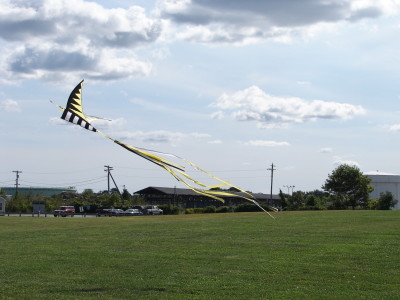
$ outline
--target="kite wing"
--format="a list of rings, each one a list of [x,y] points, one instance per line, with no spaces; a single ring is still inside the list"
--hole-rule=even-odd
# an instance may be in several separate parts
[[[107,119],[100,118],[86,115],[83,111],[82,104],[82,91],[83,79],[73,90],[69,96],[66,108],[57,105],[63,112],[61,118],[66,121],[80,126],[88,130],[98,133],[111,140],[120,146],[133,153],[148,160],[169,172],[170,174],[189,188],[199,194],[224,202],[222,198],[224,196],[239,197],[253,202],[272,217],[269,213],[256,202],[253,195],[233,185],[228,182],[218,178],[197,166],[188,160],[175,155],[158,151],[135,147],[116,140],[110,137],[94,127],[91,122],[98,119],[107,120]],[[201,182],[188,175],[184,165],[189,166],[205,174],[219,184],[208,185]],[[232,193],[228,191],[214,190],[217,188],[225,187],[227,186],[232,187],[240,191],[243,195]],[[160,156],[168,156],[178,159],[181,163],[179,164],[163,158]],[[202,187],[198,189],[196,186]]]
[[[67,121],[78,125],[88,130],[96,132],[97,130],[89,123],[96,118],[86,116],[83,112],[82,107],[82,91],[83,79],[74,89],[71,93],[68,99],[67,105],[63,112],[61,118]]]

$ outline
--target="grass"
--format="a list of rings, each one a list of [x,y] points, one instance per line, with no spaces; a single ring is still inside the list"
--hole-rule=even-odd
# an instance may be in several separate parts
[[[320,212],[281,212],[274,215],[278,218],[274,220],[263,213],[236,213],[143,217],[99,218],[38,218],[0,217],[0,299],[113,299],[351,299],[398,299],[400,292],[400,211],[324,211]]]

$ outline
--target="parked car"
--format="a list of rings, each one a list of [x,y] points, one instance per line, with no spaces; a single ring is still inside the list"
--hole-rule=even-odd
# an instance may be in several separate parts
[[[126,209],[128,210],[124,211],[124,214],[127,216],[133,216],[142,215],[144,214],[140,211],[138,210],[140,209]]]
[[[75,213],[75,209],[74,206],[60,206],[58,209],[53,211],[54,218],[55,217],[60,217],[58,216],[65,217],[68,215],[71,215],[69,216],[73,217]]]
[[[150,205],[146,205],[143,210],[143,214],[148,215],[161,215],[163,214],[163,210],[159,208],[157,207],[159,206]]]
[[[110,209],[109,216],[123,216],[125,215],[124,210],[120,209]]]
[[[105,216],[109,216],[110,214],[110,210],[112,209],[108,209],[100,208],[96,210],[96,215],[99,217],[103,215]]]

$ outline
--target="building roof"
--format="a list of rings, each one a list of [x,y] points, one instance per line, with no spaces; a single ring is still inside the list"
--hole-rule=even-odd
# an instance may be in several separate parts
[[[76,190],[72,188],[68,187],[51,187],[53,188],[47,187],[19,187],[18,189],[18,193],[24,195],[31,195],[46,196],[50,196],[64,192],[76,192]],[[15,196],[16,188],[14,187],[0,187],[0,189],[4,191],[6,195],[10,195]]]
[[[369,176],[367,175],[375,175],[390,176],[400,176],[399,174],[388,173],[379,171],[369,171],[362,174]]]
[[[204,197],[204,195],[202,195],[190,189],[180,188],[158,187],[151,186],[136,192],[134,193],[142,195],[144,194],[161,195],[176,195],[189,196]],[[252,194],[256,199],[261,200],[266,200],[270,199],[271,195],[270,194],[256,193],[249,193]],[[249,196],[242,192],[239,192],[229,191],[229,192],[238,196]],[[274,195],[273,193],[272,198],[275,199],[280,199],[279,195]],[[222,198],[226,198],[229,196],[219,196]]]

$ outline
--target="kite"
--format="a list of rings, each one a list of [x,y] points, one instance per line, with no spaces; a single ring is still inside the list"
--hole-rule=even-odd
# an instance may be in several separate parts
[[[237,187],[224,180],[218,178],[186,159],[173,154],[132,146],[112,138],[94,127],[91,122],[95,120],[108,120],[106,119],[87,115],[83,112],[82,101],[82,88],[84,80],[82,80],[73,90],[69,96],[66,108],[54,104],[63,111],[61,118],[66,121],[80,126],[90,131],[98,133],[129,151],[159,166],[168,172],[176,179],[195,192],[202,195],[224,202],[221,197],[226,196],[242,198],[254,203],[273,218],[271,214],[259,205],[252,194]],[[187,166],[191,167],[201,172],[219,184],[212,185],[204,184],[191,176],[185,171]],[[233,193],[228,190],[218,190],[223,187],[231,187],[241,192],[241,194],[237,194]],[[169,159],[164,158],[161,156],[168,156],[178,160],[180,163],[173,162]]]

